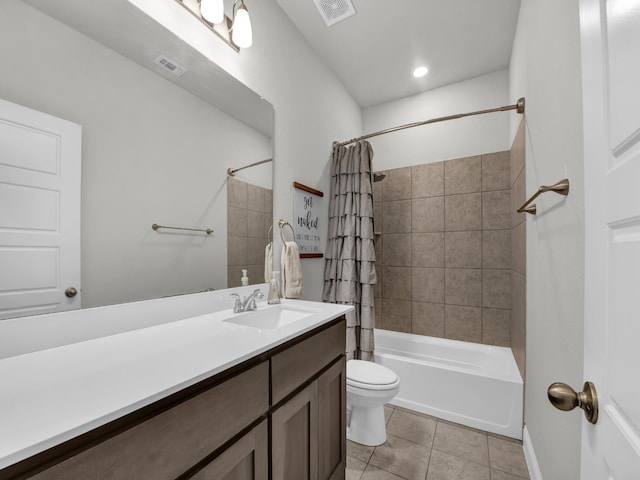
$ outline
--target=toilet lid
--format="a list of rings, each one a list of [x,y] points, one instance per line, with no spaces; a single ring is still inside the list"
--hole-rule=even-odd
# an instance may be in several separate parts
[[[393,371],[384,366],[372,362],[359,360],[349,360],[347,363],[347,383],[356,386],[375,388],[394,385],[398,382],[398,377]]]

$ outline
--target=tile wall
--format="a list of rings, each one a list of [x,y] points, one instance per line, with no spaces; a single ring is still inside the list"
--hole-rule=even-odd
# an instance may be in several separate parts
[[[248,269],[249,284],[264,283],[264,262],[265,248],[269,240],[267,234],[272,225],[273,211],[273,199],[272,190],[257,186],[232,178],[227,179],[227,236],[228,258],[228,288],[241,286],[242,269]]]
[[[494,153],[388,170],[383,181],[374,183],[374,202],[378,283],[376,290],[376,326],[385,329],[486,344],[511,346],[512,282],[512,235],[514,226],[511,213],[512,195],[511,156],[509,151]]]
[[[526,200],[525,165],[525,123],[522,119],[511,149],[510,157],[511,169],[511,256],[512,260],[511,273],[512,308],[511,335],[511,347],[523,379],[525,379],[526,311],[526,218],[528,214],[515,212]]]

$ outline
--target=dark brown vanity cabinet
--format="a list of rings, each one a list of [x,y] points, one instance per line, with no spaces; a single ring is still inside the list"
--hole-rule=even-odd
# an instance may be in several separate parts
[[[75,480],[142,479],[159,480],[187,479],[204,480],[311,480],[344,479],[346,459],[346,402],[345,321],[342,317],[215,376],[128,415],[0,471],[0,479]]]

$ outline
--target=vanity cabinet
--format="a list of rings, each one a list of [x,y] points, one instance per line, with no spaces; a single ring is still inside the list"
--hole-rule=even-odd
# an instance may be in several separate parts
[[[134,412],[0,471],[0,479],[71,480],[101,480],[130,478],[159,480],[180,479],[210,480],[344,479],[346,462],[345,319],[341,317],[201,382]]]

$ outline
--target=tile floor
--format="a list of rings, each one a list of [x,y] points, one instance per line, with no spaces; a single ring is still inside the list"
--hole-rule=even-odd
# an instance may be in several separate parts
[[[521,442],[469,428],[393,406],[385,406],[385,415],[387,423],[387,442],[379,447],[368,447],[351,442],[347,443],[347,461],[346,480],[521,480],[530,478],[525,461]]]

